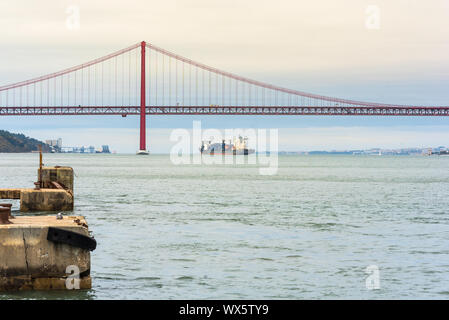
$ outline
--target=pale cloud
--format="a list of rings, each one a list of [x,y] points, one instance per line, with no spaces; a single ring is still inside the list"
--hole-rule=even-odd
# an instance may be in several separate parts
[[[38,1],[17,0],[0,2],[0,28],[2,35],[2,48],[9,49],[0,51],[0,83],[6,83],[10,80],[22,80],[22,76],[33,76],[81,63],[142,40],[146,40],[178,53],[215,66],[246,75],[273,74],[273,78],[282,73],[296,73],[299,78],[318,73],[324,78],[340,73],[340,81],[355,74],[371,77],[394,79],[420,75],[424,72],[440,76],[443,69],[448,70],[449,8],[444,0],[427,1],[355,0],[336,1],[332,0],[303,1],[291,0],[281,0],[274,3],[268,0],[178,0],[156,1],[141,0],[119,1],[79,0],[67,1],[42,0]],[[375,31],[365,28],[366,10],[368,4],[380,7],[381,17],[380,29]],[[67,8],[73,5],[80,6],[80,29],[75,31],[66,27]]]

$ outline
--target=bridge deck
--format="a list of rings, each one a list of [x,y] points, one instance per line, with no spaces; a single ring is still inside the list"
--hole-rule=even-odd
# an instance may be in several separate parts
[[[420,107],[418,106],[381,106],[375,107],[357,106],[353,107],[337,106],[220,106],[147,106],[144,111],[148,115],[290,115],[351,116],[449,116],[449,106]],[[119,115],[123,116],[140,114],[140,106],[99,106],[95,107],[91,106],[65,106],[47,107],[43,106],[29,107],[0,107],[0,116],[66,115]]]

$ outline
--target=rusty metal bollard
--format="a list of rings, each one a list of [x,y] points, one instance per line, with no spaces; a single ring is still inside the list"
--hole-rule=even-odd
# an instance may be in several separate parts
[[[4,207],[9,208],[9,217],[10,219],[14,219],[14,216],[12,216],[11,211],[12,204],[8,203],[0,203],[0,207]]]
[[[11,224],[11,222],[9,221],[10,211],[11,213],[11,208],[7,207],[0,206],[0,224]]]

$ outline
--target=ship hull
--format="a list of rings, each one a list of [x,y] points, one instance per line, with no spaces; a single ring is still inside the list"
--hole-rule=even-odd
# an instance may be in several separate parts
[[[226,144],[224,140],[220,143],[206,144],[203,143],[200,149],[200,154],[211,155],[247,155],[255,153],[255,150],[246,147],[246,142],[237,145],[233,144]],[[242,140],[241,136],[239,140]]]
[[[244,150],[234,150],[222,152],[223,151],[214,152],[216,151],[203,151],[202,154],[205,155],[249,155],[255,153],[255,150],[253,149],[246,149]]]

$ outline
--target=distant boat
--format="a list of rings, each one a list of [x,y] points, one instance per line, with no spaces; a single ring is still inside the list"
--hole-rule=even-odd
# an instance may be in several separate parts
[[[136,152],[136,155],[149,155],[149,152],[145,150],[140,150]]]
[[[234,143],[229,142],[227,145],[223,139],[221,143],[212,143],[212,141],[204,142],[203,140],[200,150],[201,154],[216,155],[214,154],[225,155],[247,155],[252,154],[256,151],[253,149],[249,149],[247,145],[248,145],[248,137],[243,138],[239,135],[238,139],[234,139]]]

